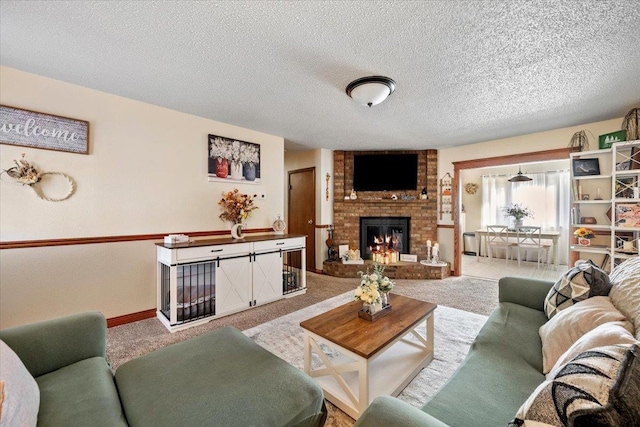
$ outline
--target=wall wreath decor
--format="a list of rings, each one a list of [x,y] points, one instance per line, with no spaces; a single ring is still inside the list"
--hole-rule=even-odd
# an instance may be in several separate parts
[[[30,187],[39,198],[46,201],[55,202],[63,201],[72,196],[76,189],[76,182],[68,175],[61,172],[39,172],[36,167],[25,160],[25,155],[23,152],[21,160],[14,160],[15,166],[11,168],[4,170],[0,173],[5,173],[17,183]],[[67,182],[69,187],[67,192],[61,197],[50,197],[44,194],[40,186],[43,176],[62,176]]]
[[[478,188],[478,185],[474,183],[469,183],[465,184],[465,192],[472,195],[476,193]]]

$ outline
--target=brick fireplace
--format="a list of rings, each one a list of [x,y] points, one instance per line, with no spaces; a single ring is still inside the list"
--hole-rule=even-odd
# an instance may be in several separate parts
[[[360,249],[362,255],[366,252],[362,247],[360,239],[360,217],[405,217],[409,219],[408,249],[403,252],[417,255],[419,260],[426,257],[426,240],[437,241],[437,150],[425,150],[423,151],[402,151],[402,153],[418,153],[418,185],[415,191],[396,192],[397,200],[391,200],[392,192],[358,192],[356,201],[349,198],[353,185],[353,155],[367,153],[352,151],[334,151],[334,236],[333,240],[335,245],[349,245],[350,249]],[[422,188],[426,188],[428,200],[420,200],[419,196]],[[415,196],[415,200],[402,200],[402,194],[410,196]]]

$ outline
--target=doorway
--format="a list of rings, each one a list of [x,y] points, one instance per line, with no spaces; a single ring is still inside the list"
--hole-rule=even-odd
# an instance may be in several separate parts
[[[315,167],[297,170],[289,171],[288,176],[288,233],[294,234],[306,235],[306,266],[307,270],[316,271],[315,254],[315,214],[316,210],[315,195]]]

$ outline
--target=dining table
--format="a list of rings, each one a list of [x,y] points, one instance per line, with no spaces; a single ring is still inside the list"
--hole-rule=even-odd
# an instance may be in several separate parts
[[[554,270],[558,270],[558,252],[557,248],[560,235],[560,231],[546,230],[541,230],[540,236],[541,240],[552,240],[552,250],[554,266]],[[484,240],[490,234],[488,230],[483,228],[475,230],[476,256],[476,260],[479,261],[481,244],[481,240]],[[516,241],[516,229],[508,231],[513,232],[514,242]],[[498,233],[491,233],[491,235],[495,235]]]

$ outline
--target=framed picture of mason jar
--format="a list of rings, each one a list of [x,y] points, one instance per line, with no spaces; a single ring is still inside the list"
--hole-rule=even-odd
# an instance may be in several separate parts
[[[231,182],[236,182],[252,184],[259,184],[261,175],[260,166],[260,144],[247,142],[210,134],[208,136],[208,181]]]

